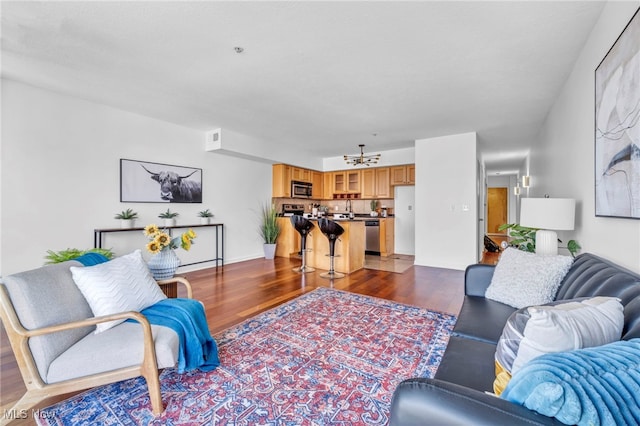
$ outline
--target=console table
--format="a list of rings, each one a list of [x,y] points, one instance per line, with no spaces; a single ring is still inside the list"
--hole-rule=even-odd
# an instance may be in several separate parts
[[[210,224],[186,225],[180,225],[161,227],[161,229],[166,229],[170,236],[173,229],[199,228],[204,227],[213,227],[215,231],[215,244],[214,248],[215,252],[215,257],[201,261],[183,264],[180,266],[185,266],[208,262],[215,261],[216,267],[220,266],[224,266],[224,225],[221,223],[214,223]],[[145,227],[136,227],[132,228],[112,228],[94,229],[94,248],[102,248],[102,238],[104,234],[123,232],[130,232],[134,231],[139,232],[143,231]]]

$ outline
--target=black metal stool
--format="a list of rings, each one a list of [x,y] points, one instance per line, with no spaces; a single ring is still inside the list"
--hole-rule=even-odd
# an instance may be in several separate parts
[[[333,279],[334,278],[341,278],[345,276],[344,274],[335,271],[334,267],[335,247],[335,243],[339,236],[344,233],[344,229],[337,223],[325,218],[318,219],[318,225],[322,233],[328,238],[329,244],[330,269],[328,272],[320,274],[321,277]]]
[[[300,267],[292,269],[295,272],[299,272],[303,273],[315,271],[315,269],[306,265],[306,238],[311,229],[314,228],[314,224],[309,220],[299,215],[293,215],[290,219],[292,224],[297,231],[301,237],[301,247],[302,263]]]

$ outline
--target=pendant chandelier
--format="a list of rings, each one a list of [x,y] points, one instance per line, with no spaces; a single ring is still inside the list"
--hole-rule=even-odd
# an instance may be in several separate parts
[[[344,155],[344,159],[347,164],[351,164],[355,166],[360,165],[364,165],[368,166],[371,164],[376,164],[379,160],[382,154],[369,155],[365,155],[363,151],[365,144],[359,144],[360,150],[360,155],[348,156],[350,155]]]

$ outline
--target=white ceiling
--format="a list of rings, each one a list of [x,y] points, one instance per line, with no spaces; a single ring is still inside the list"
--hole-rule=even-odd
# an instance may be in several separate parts
[[[489,2],[485,1],[361,2],[2,2],[2,76],[8,78],[205,131],[221,127],[263,139],[265,144],[304,145],[304,155],[327,157],[358,153],[358,143],[364,143],[366,152],[411,147],[415,139],[477,131],[489,172],[517,170],[524,159],[602,9],[604,3],[592,1]],[[236,45],[245,48],[243,53],[235,53]]]

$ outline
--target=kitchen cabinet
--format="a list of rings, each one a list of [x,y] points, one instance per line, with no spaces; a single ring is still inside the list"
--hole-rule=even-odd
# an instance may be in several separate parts
[[[415,164],[410,164],[408,165],[396,166],[390,167],[390,185],[415,185]]]
[[[361,193],[360,170],[350,170],[346,171],[342,171],[332,172],[332,182],[333,194],[350,194]]]
[[[390,184],[390,169],[387,167],[383,168],[375,168],[376,176],[375,174],[376,182],[376,194],[374,198],[393,198],[393,195]]]
[[[275,256],[282,257],[289,257],[297,254],[300,250],[301,243],[300,242],[300,235],[293,226],[289,217],[277,217],[277,223],[280,229],[280,233],[278,236],[276,243],[276,249]]]
[[[380,242],[380,255],[384,257],[391,256],[394,252],[394,218],[381,218],[379,222]]]
[[[323,173],[313,170],[292,166],[285,164],[275,164],[272,168],[272,197],[287,198],[291,197],[291,181],[297,181],[311,183],[313,184],[313,190],[312,198],[323,198]]]
[[[282,198],[291,197],[291,171],[292,167],[288,165],[284,164],[275,164],[272,168],[272,197],[280,197]]]
[[[361,171],[362,183],[362,198],[367,199],[372,199],[377,198],[376,183],[376,169],[366,169]]]
[[[333,174],[334,173],[326,172],[322,174],[323,176],[323,194],[322,198],[326,200],[329,200],[333,198]]]
[[[390,179],[390,171],[388,167],[383,167],[381,168],[361,169],[362,185],[361,183],[362,194],[361,198],[368,199],[393,198],[391,194]]]
[[[323,173],[316,171],[311,171],[312,193],[312,199],[321,199],[324,197],[324,193],[323,189],[324,185]]]
[[[311,177],[311,170],[295,167],[291,167],[291,180],[298,181],[307,182],[311,183],[312,182]]]

